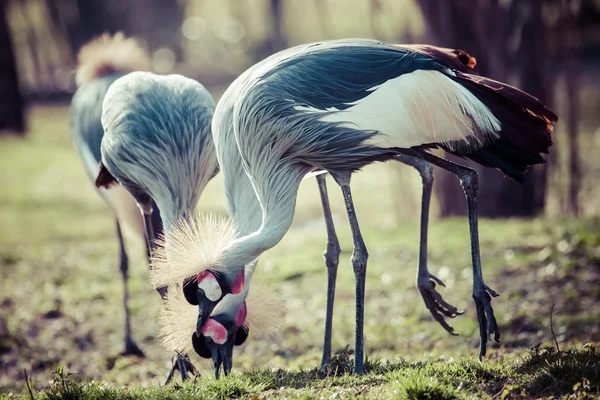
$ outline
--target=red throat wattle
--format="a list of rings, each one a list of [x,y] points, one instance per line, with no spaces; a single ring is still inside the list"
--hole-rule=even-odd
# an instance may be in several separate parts
[[[245,270],[243,267],[242,269],[234,279],[231,284],[231,293],[233,294],[237,294],[241,292],[244,287],[245,281]]]
[[[227,331],[224,326],[220,323],[211,318],[209,318],[203,330],[202,331],[203,335],[207,337],[211,337],[216,344],[224,344],[227,339]]]
[[[244,302],[238,311],[238,312],[235,318],[235,325],[238,327],[242,326],[246,320],[247,312],[246,302]]]

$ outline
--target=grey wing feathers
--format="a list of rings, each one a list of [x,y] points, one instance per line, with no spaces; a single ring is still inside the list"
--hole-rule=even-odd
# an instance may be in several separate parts
[[[83,162],[86,172],[91,180],[94,181],[98,172],[98,166],[101,159],[101,142],[104,134],[101,122],[102,106],[102,102],[108,89],[113,82],[118,79],[119,75],[110,75],[93,81],[80,87],[77,91],[72,100],[70,113],[72,134],[75,146]]]

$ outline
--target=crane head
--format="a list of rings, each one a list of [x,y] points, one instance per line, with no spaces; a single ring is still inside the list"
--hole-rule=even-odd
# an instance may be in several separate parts
[[[183,282],[183,293],[188,303],[198,307],[198,315],[196,329],[196,335],[200,337],[206,325],[213,310],[226,295],[230,294],[235,295],[241,292],[244,287],[245,279],[245,269],[243,266],[230,280],[225,273],[213,270],[206,270],[198,274],[195,279],[190,278]]]
[[[281,328],[281,324],[284,318],[284,311],[278,297],[259,282],[255,282],[257,286],[250,293],[251,267],[246,267],[247,281],[240,293],[226,295],[214,309],[201,330],[200,334],[192,333],[192,346],[196,353],[203,358],[212,359],[215,376],[218,380],[221,365],[226,377],[231,370],[233,363],[233,347],[242,345],[248,339],[250,327],[252,327],[255,338],[264,338],[273,337]]]
[[[169,291],[164,306],[163,313],[159,319],[160,327],[159,335],[163,345],[166,349],[182,353],[189,353],[192,349],[201,357],[212,360],[217,378],[222,365],[226,376],[231,371],[233,362],[233,347],[244,344],[248,338],[251,326],[254,338],[259,339],[273,338],[281,330],[285,312],[278,295],[259,281],[254,283],[254,290],[250,291],[251,269],[249,265],[246,269],[246,283],[240,293],[224,295],[207,319],[201,331],[197,335],[197,308],[188,302],[182,290]],[[192,283],[187,285],[193,287],[198,285]],[[180,285],[173,285],[173,289]]]
[[[196,353],[200,356],[208,359],[212,358],[214,368],[215,378],[218,379],[221,365],[226,377],[232,369],[233,357],[233,347],[243,344],[247,339],[249,332],[249,327],[245,323],[247,312],[245,301],[238,310],[234,320],[223,314],[209,317],[200,335],[196,333],[192,333],[192,345]]]

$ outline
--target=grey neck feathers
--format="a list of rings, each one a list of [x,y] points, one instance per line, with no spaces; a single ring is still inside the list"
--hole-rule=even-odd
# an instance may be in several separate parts
[[[225,265],[237,266],[251,264],[266,250],[276,245],[284,236],[292,222],[298,188],[306,169],[289,165],[280,167],[267,163],[258,167],[265,167],[262,174],[252,174],[253,180],[248,177],[234,134],[232,113],[233,107],[226,104],[228,98],[224,98],[226,106],[219,103],[212,126],[219,163],[221,167],[230,212],[237,226],[239,236],[228,249],[222,260]],[[223,106],[225,110],[218,110]]]
[[[267,182],[252,181],[253,186],[261,202],[263,210],[262,219],[259,229],[248,235],[236,239],[227,251],[222,260],[225,265],[245,265],[254,261],[265,251],[275,246],[283,237],[288,230],[293,219],[297,194],[300,183],[307,170],[290,167],[282,168],[276,171]]]

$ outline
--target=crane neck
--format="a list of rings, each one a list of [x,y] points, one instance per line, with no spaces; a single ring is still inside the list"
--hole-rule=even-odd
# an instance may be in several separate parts
[[[254,189],[255,198],[261,209],[262,218],[259,228],[235,240],[225,254],[223,260],[224,265],[245,265],[253,263],[262,253],[279,243],[289,228],[293,219],[298,189],[301,181],[306,172],[306,168],[298,168],[297,166],[287,165],[279,168],[269,174],[258,176],[254,179],[248,179],[251,183],[250,188],[246,186],[244,190]],[[249,226],[255,223],[256,209],[244,207],[237,209],[235,215],[237,219],[235,223],[249,221]],[[261,180],[262,176],[267,178]]]

